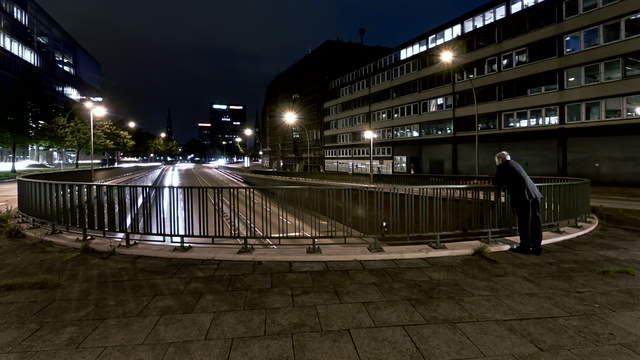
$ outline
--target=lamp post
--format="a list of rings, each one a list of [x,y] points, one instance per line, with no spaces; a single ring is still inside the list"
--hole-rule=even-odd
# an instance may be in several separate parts
[[[373,161],[373,157],[374,149],[373,144],[374,140],[377,136],[374,131],[370,130],[368,130],[364,132],[364,138],[370,140],[370,181],[372,185],[374,182]]]
[[[226,165],[226,149],[227,141],[222,141],[223,147],[223,152],[224,162]]]
[[[478,110],[478,106],[476,90],[472,79],[470,79],[470,82],[473,94],[475,111],[475,175],[478,176],[479,174],[479,131]],[[444,50],[440,55],[440,59],[444,64],[450,65],[454,63],[456,58],[455,53],[450,50]],[[455,83],[456,79],[455,72],[455,67],[451,68],[452,74],[452,83],[454,103],[453,106],[455,112]]]
[[[251,157],[249,151],[249,137],[253,135],[254,135],[254,130],[249,128],[248,128],[243,131],[246,138],[246,143],[245,148],[246,146],[245,163],[245,167],[250,167],[251,159]]]
[[[299,126],[305,131],[305,135],[307,142],[307,168],[309,171],[311,167],[310,160],[310,141],[309,134],[306,128],[301,124],[297,123],[299,118],[297,113],[296,113],[292,111],[289,111],[284,114],[284,120],[289,126],[293,127],[294,125]],[[303,171],[304,169],[304,163],[303,165]]]
[[[94,116],[99,118],[104,116],[107,114],[107,110],[104,106],[98,105],[90,101],[84,103],[85,107],[89,110],[90,116],[90,139],[91,161],[90,167],[91,171],[91,182],[95,181],[94,180]]]

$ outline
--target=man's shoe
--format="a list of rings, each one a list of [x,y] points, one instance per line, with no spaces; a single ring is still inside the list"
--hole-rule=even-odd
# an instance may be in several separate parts
[[[522,254],[529,254],[530,252],[531,251],[527,248],[522,246],[516,246],[518,247],[511,248],[509,251]]]
[[[538,256],[542,255],[542,249],[540,248],[533,248],[530,253],[534,255]]]

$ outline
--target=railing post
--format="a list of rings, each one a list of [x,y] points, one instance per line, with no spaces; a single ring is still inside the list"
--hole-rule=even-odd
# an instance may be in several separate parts
[[[192,249],[192,246],[190,245],[185,245],[184,238],[184,236],[180,236],[180,246],[173,249],[176,251],[186,252]]]
[[[321,248],[317,245],[317,239],[314,237],[312,240],[312,245],[306,249],[306,253],[309,254],[318,254],[322,253],[322,252]]]
[[[248,243],[248,237],[244,237],[244,239],[242,247],[238,250],[238,254],[250,254],[254,252],[254,247]]]
[[[368,246],[368,250],[373,253],[385,252],[381,245],[378,237],[374,237],[374,243]],[[384,220],[381,224],[380,231],[380,236],[383,240],[385,237],[386,233],[388,233],[388,228],[387,224]]]

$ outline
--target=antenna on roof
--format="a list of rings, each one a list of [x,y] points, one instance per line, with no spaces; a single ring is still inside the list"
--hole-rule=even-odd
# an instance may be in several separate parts
[[[364,38],[366,33],[366,29],[362,27],[358,29],[358,31],[360,39],[360,43],[363,44],[364,44]]]

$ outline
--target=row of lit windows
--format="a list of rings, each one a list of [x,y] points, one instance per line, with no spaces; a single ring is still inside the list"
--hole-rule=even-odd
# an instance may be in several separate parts
[[[394,138],[393,137],[393,129],[391,128],[387,128],[383,129],[378,129],[374,131],[376,139],[381,140],[385,140]]]
[[[337,135],[337,143],[348,143],[352,142],[352,134],[350,133],[344,133],[346,134],[341,134]]]
[[[371,86],[376,86],[418,71],[419,65],[419,61],[415,60],[401,65],[394,68],[378,74],[366,80],[362,80],[340,89],[340,97],[344,97],[352,95],[358,92],[369,88],[367,81],[371,81]]]
[[[25,46],[20,42],[9,35],[0,31],[0,46],[10,52],[26,61],[35,66],[39,66],[40,62],[39,57],[36,52],[29,47]]]
[[[329,128],[332,129],[336,129],[349,128],[359,126],[365,123],[367,118],[366,114],[362,114],[351,117],[343,119],[335,120],[331,121]]]
[[[370,156],[370,148],[352,148],[348,149],[337,149],[325,150],[325,157],[366,157]],[[392,156],[392,147],[374,147],[374,157]]]
[[[467,33],[506,17],[506,5],[503,4],[466,20],[461,24],[457,24],[430,36],[425,40],[420,41],[400,50],[400,60],[406,59],[430,49],[434,48],[450,41],[462,35],[463,31]]]
[[[460,36],[464,33],[468,33],[474,30],[502,19],[507,16],[506,4],[502,4],[494,8],[465,20],[462,24],[457,24],[451,27],[429,36],[424,40],[419,41],[379,60],[351,73],[331,82],[331,88],[340,86],[345,83],[353,81],[359,76],[365,76],[372,73],[377,69],[381,69],[398,61],[404,60],[418,54],[446,43]],[[511,0],[510,4],[511,14],[516,13],[523,9],[534,5],[543,2],[543,0]]]
[[[18,6],[13,2],[9,0],[1,0],[1,4],[5,11],[9,13],[17,20],[24,25],[27,26],[29,25],[29,17],[26,11]]]
[[[531,127],[555,125],[559,125],[559,112],[558,107],[549,107],[545,108],[522,110],[514,112],[506,112],[502,114],[503,126],[504,129],[514,128]]]
[[[565,37],[565,54],[569,54],[626,39],[640,35],[640,14],[636,14],[619,20],[590,28],[583,31],[570,34]]]
[[[626,118],[635,118],[640,117],[640,95],[621,97],[604,99],[566,105],[566,123],[572,123],[588,121],[611,120]]]
[[[619,0],[565,0],[564,5],[564,14],[565,18],[570,18],[578,15],[584,13],[597,9],[597,8],[606,6],[621,1]]]
[[[572,68],[565,70],[565,84],[566,88],[572,88],[589,85],[618,80],[622,79],[622,60],[619,59]],[[638,68],[639,62],[635,66],[635,71],[640,72]]]
[[[72,87],[68,86],[56,86],[56,90],[61,93],[65,95],[67,97],[74,100],[77,100],[81,98],[81,96],[78,90]]]

